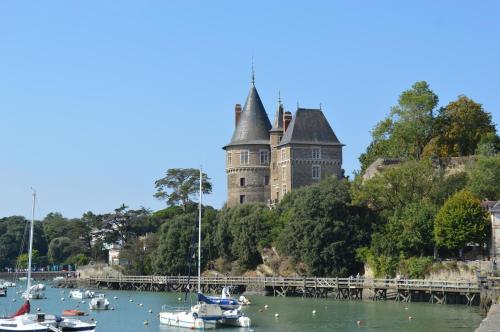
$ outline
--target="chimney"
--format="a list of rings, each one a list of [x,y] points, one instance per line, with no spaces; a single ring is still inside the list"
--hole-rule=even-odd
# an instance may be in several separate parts
[[[241,104],[236,104],[235,107],[235,127],[236,127],[240,119],[241,113],[242,111]]]
[[[288,111],[287,111],[283,113],[283,127],[285,133],[287,129],[289,124],[292,119],[292,113]]]

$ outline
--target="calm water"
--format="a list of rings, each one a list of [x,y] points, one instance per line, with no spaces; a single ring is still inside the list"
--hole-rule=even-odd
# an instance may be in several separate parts
[[[435,305],[420,303],[409,303],[358,301],[340,301],[329,299],[278,298],[258,296],[251,296],[252,305],[243,310],[251,317],[253,326],[249,331],[312,331],[317,332],[338,331],[472,331],[478,326],[481,319],[477,309],[454,305]],[[179,305],[179,293],[162,293],[111,291],[104,291],[115,311],[91,312],[85,319],[94,318],[98,323],[98,332],[173,331],[188,331],[183,329],[160,326],[157,316],[162,304]],[[78,308],[88,312],[88,304],[79,304],[77,300],[67,299],[68,290],[56,289],[48,287],[46,291],[47,300],[32,300],[32,308],[40,308],[42,312],[60,314],[63,309],[73,309]],[[0,315],[13,312],[21,305],[22,300],[14,288],[8,288],[8,298],[0,298]],[[245,331],[249,329],[224,328],[225,331]],[[357,327],[356,320],[363,320],[362,327]],[[279,319],[274,318],[275,313],[279,313]],[[149,325],[144,325],[145,320],[149,320]],[[316,315],[312,315],[312,310],[316,310]],[[65,297],[65,302],[61,301],[61,297]],[[269,309],[263,309],[266,303]],[[154,313],[149,313],[150,308]],[[407,319],[412,315],[412,320]],[[116,295],[118,299],[112,299]],[[143,307],[138,306],[142,303]]]

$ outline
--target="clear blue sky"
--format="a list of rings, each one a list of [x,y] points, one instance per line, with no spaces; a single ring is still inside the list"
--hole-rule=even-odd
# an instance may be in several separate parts
[[[134,1],[0,1],[0,216],[30,214],[30,185],[39,191],[38,219],[52,211],[58,211],[69,217],[79,217],[84,211],[107,212],[124,203],[132,207],[162,208],[165,204],[154,199],[154,180],[161,177],[167,168],[203,166],[213,181],[215,191],[205,199],[210,204],[220,208],[227,197],[223,147],[232,135],[234,103],[244,103],[249,88],[251,59],[255,58],[256,84],[270,118],[274,113],[279,89],[287,110],[294,111],[298,102],[305,107],[318,107],[320,103],[339,138],[344,144],[344,167],[348,174],[359,168],[358,157],[370,141],[369,132],[397,101],[398,95],[418,80],[426,80],[439,96],[442,106],[462,93],[483,104],[497,124],[500,118],[500,1],[490,1]]]

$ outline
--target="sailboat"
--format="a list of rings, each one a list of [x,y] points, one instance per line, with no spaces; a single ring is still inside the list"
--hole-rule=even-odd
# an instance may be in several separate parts
[[[220,304],[213,301],[201,293],[201,227],[202,205],[202,183],[203,175],[201,167],[200,170],[198,228],[198,270],[197,297],[198,303],[190,308],[190,310],[171,308],[167,306],[163,306],[162,310],[159,314],[160,323],[171,326],[182,327],[192,329],[213,329],[220,325],[225,325],[245,327],[250,327],[250,319],[243,314],[239,308],[231,310],[223,310]]]
[[[24,332],[65,332],[74,331],[95,332],[96,324],[84,322],[79,320],[66,318],[57,317],[53,315],[46,315],[42,313],[30,314],[30,290],[32,289],[31,282],[31,274],[34,226],[35,211],[36,193],[33,189],[33,200],[32,217],[30,227],[28,261],[27,286],[24,296],[26,301],[18,311],[8,318],[0,318],[0,331],[3,332],[19,331]]]
[[[202,302],[203,296],[201,292],[201,225],[202,203],[202,170],[200,167],[199,202],[198,227],[198,283],[197,287],[198,295],[198,303],[190,308],[190,310],[186,310],[171,308],[164,306],[159,314],[160,323],[165,325],[195,329],[213,329],[216,327],[217,321],[222,319],[222,310],[219,305]]]

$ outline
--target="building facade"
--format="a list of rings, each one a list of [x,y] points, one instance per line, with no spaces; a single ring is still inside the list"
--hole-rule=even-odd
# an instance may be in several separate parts
[[[230,143],[223,147],[226,152],[226,168],[228,187],[227,205],[230,207],[249,202],[260,202],[268,204],[273,204],[280,201],[287,192],[296,188],[312,184],[329,175],[342,176],[342,147],[321,109],[297,108],[295,115],[284,110],[283,104],[279,101],[272,127],[253,81],[243,109],[239,103],[235,107],[235,129]]]

